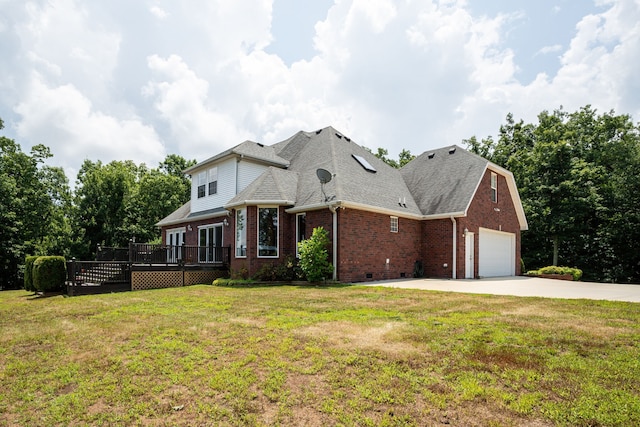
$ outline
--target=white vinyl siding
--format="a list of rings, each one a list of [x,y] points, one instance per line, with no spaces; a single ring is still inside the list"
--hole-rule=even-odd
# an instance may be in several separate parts
[[[192,197],[191,208],[192,212],[197,212],[217,208],[222,206],[235,196],[235,159],[231,159],[224,162],[217,164],[215,168],[210,167],[193,174]],[[207,196],[199,198],[197,196],[197,181],[199,172],[204,172],[207,176],[212,173],[212,169],[217,169],[217,193],[208,195],[208,188],[206,188]]]
[[[238,163],[238,192],[241,192],[243,190],[263,173],[267,168],[267,166],[247,161],[242,161]]]
[[[267,168],[267,166],[245,160],[238,161],[235,157],[218,163],[209,164],[197,170],[192,173],[191,212],[199,212],[222,207],[227,203],[239,192],[243,190],[263,173]],[[216,192],[210,195],[209,186],[213,176],[216,180]],[[198,198],[198,186],[201,185],[205,195]]]

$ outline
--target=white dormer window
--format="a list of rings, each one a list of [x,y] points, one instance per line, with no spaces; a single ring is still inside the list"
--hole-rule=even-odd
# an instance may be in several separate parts
[[[208,184],[208,195],[212,195],[217,194],[218,169],[219,168],[216,167],[209,169],[208,173],[209,177]]]
[[[197,197],[200,198],[205,197],[206,193],[205,191],[206,189],[207,172],[201,172],[198,174],[198,178]]]
[[[495,203],[497,200],[498,187],[497,184],[497,174],[493,172],[491,172],[491,201]]]

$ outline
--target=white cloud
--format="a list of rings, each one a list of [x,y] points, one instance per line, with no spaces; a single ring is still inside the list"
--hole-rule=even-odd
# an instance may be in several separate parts
[[[153,16],[154,15],[157,18],[161,20],[166,19],[169,15],[165,10],[157,6],[152,6],[149,10]]]
[[[161,0],[140,3],[121,0],[106,2],[82,2],[75,0],[3,0],[0,9],[7,9],[9,19],[0,18],[1,46],[5,55],[0,58],[0,114],[14,113],[13,122],[21,140],[50,145],[60,162],[79,165],[84,157],[106,161],[121,157],[153,164],[169,152],[200,160],[248,139],[273,143],[301,129],[310,130],[332,125],[371,148],[386,147],[394,155],[405,147],[416,154],[433,147],[456,143],[469,136],[495,135],[508,112],[531,122],[541,110],[565,106],[569,111],[590,103],[601,110],[614,109],[639,117],[640,85],[634,75],[640,46],[640,6],[633,0],[602,0],[601,7],[579,21],[571,44],[550,42],[539,54],[560,53],[561,69],[554,75],[540,74],[529,84],[521,84],[515,77],[520,69],[507,33],[526,18],[525,12],[478,15],[465,1],[385,0],[336,0],[324,19],[315,25],[314,56],[287,66],[278,56],[264,52],[271,41],[272,0],[219,0],[184,2]]]
[[[73,82],[76,87],[96,102],[107,102],[111,74],[116,66],[121,39],[118,33],[101,28],[100,24],[91,23],[93,17],[85,7],[73,0],[52,0],[40,3],[32,2],[24,4],[27,20],[16,25],[23,47],[35,70],[39,71],[48,81],[60,84]]]
[[[77,88],[69,84],[56,87],[48,87],[39,74],[35,73],[30,77],[29,89],[21,102],[15,109],[23,118],[17,129],[20,137],[53,147],[56,163],[65,167],[76,167],[85,157],[94,160],[103,159],[132,160],[138,163],[144,162],[154,166],[165,157],[165,150],[154,129],[141,123],[137,117],[118,119],[94,109],[91,103]]]
[[[155,77],[144,89],[144,94],[155,99],[155,107],[160,113],[163,119],[170,125],[173,138],[188,146],[189,152],[203,158],[223,149],[232,141],[238,143],[245,139],[249,139],[252,135],[248,132],[238,128],[235,118],[210,106],[208,100],[210,95],[208,82],[195,74],[179,56],[173,55],[166,59],[154,55],[148,58],[148,65]]]
[[[536,55],[540,54],[545,55],[549,53],[559,52],[562,51],[562,45],[558,44],[553,44],[555,45],[545,46],[539,50],[536,54]]]

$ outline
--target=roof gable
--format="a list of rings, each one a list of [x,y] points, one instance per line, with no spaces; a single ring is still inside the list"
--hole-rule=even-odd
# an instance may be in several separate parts
[[[454,146],[428,151],[417,157],[402,168],[401,172],[419,207],[424,216],[462,216],[466,215],[470,205],[475,196],[481,181],[487,169],[494,171],[505,177],[522,231],[529,228],[513,174],[509,171],[475,154],[454,145]]]
[[[402,168],[401,173],[413,195],[423,215],[438,215],[451,214],[458,215],[465,212],[471,200],[482,177],[488,161],[456,146],[452,146],[426,152],[417,157]]]
[[[297,173],[273,167],[270,167],[248,186],[228,202],[224,207],[228,209],[236,206],[265,203],[263,204],[294,205],[296,202],[296,195],[298,184],[298,178]]]
[[[238,157],[280,167],[288,167],[289,161],[277,155],[273,146],[268,146],[248,140],[242,143],[191,167],[184,170],[184,174],[191,174],[195,171],[209,166],[210,164],[218,162],[229,157]]]
[[[322,205],[329,202],[394,212],[398,214],[417,216],[420,212],[399,171],[383,162],[370,152],[330,126],[317,131],[301,133],[276,145],[280,149],[280,153],[296,153],[291,159],[289,170],[297,172],[299,176],[296,209],[303,209],[313,206]],[[331,181],[322,186],[316,174],[317,169],[325,169],[333,175]],[[353,155],[359,156],[364,159],[375,169],[375,173],[365,169]]]

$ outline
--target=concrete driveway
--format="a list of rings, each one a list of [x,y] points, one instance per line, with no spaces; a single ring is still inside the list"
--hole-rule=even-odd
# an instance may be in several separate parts
[[[574,282],[550,279],[517,276],[519,277],[512,277],[476,279],[404,279],[364,283],[365,286],[378,286],[439,291],[484,294],[536,297],[573,299],[585,299],[636,302],[640,302],[640,285],[627,285],[584,282]]]

